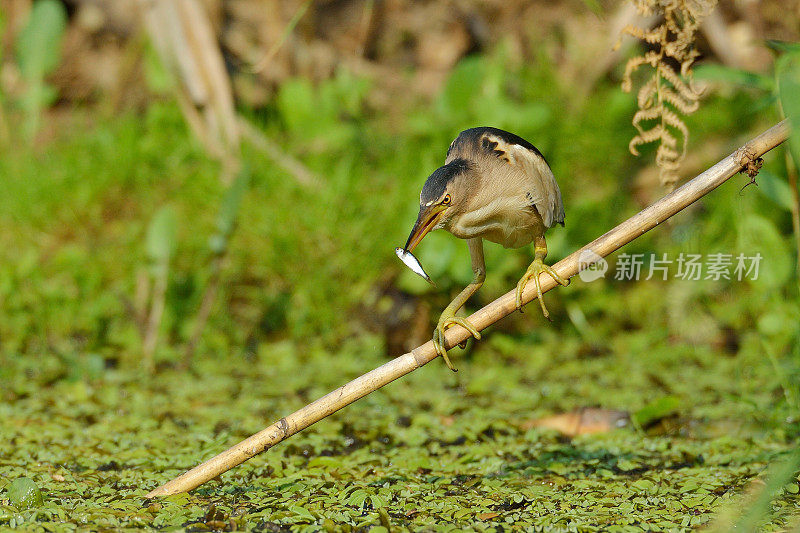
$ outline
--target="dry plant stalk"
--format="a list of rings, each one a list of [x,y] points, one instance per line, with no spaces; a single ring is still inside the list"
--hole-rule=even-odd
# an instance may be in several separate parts
[[[262,152],[278,166],[290,175],[294,177],[298,184],[308,188],[317,189],[324,186],[323,180],[300,161],[291,154],[282,150],[282,148],[244,118],[239,118],[239,125],[242,137],[250,143],[254,147]]]
[[[203,3],[190,0],[177,0],[166,2],[155,0],[140,0],[147,29],[155,47],[168,69],[175,73],[179,79],[178,100],[187,122],[211,155],[220,159],[224,167],[222,177],[224,182],[229,182],[239,166],[239,132],[231,84],[212,25]]]
[[[649,65],[653,70],[652,75],[640,88],[637,95],[638,110],[631,121],[639,133],[628,143],[631,153],[638,156],[637,146],[654,142],[659,142],[656,154],[656,163],[660,170],[661,183],[671,190],[677,181],[677,171],[686,153],[689,131],[679,114],[687,115],[697,110],[701,93],[691,85],[691,66],[699,54],[693,47],[696,32],[702,19],[716,6],[717,0],[632,0],[640,15],[649,17],[655,15],[663,17],[662,21],[651,30],[628,25],[621,31],[639,39],[652,48],[643,54],[629,59],[626,65],[621,86],[626,93],[633,89],[632,75],[643,65]],[[680,66],[679,72],[674,69],[674,63]]]
[[[166,269],[156,275],[152,290],[150,310],[147,316],[143,340],[143,360],[146,371],[152,373],[155,369],[154,354],[158,344],[159,332],[165,307],[166,295],[168,284],[168,271]]]
[[[359,377],[280,420],[147,494],[147,498],[166,496],[191,490],[267,450],[278,443],[395,380],[421,367],[438,357],[432,341],[428,342]],[[749,142],[703,173],[572,254],[553,265],[554,270],[563,277],[570,278],[595,262],[597,257],[605,257],[640,236],[698,200],[744,169],[754,169],[761,156],[785,141],[789,135],[789,123],[784,120]],[[511,290],[470,316],[469,320],[478,330],[482,330],[517,310],[515,290]],[[446,331],[446,346],[450,348],[470,338],[471,334],[462,326],[454,326]],[[524,291],[522,297],[524,305],[536,298],[536,288],[530,284]],[[541,280],[542,293],[546,292],[558,286],[552,277],[547,276]],[[587,252],[591,252],[594,262],[585,261]]]

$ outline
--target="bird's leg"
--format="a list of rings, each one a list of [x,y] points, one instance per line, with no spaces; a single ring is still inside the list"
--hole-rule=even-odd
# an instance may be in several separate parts
[[[518,283],[516,293],[516,306],[519,310],[522,305],[522,293],[528,281],[533,279],[537,292],[538,300],[545,318],[549,319],[549,313],[544,302],[539,277],[541,273],[545,272],[551,276],[556,282],[563,286],[567,286],[570,280],[564,278],[543,262],[547,254],[547,248],[544,236],[538,236],[535,241],[535,256],[534,260]]]
[[[486,273],[482,241],[480,237],[468,240],[473,272],[473,280],[444,310],[433,333],[433,342],[437,353],[441,355],[450,370],[457,371],[450,361],[445,344],[445,329],[454,324],[460,325],[469,331],[478,341],[481,337],[478,330],[465,318],[454,315],[482,285],[485,279]]]

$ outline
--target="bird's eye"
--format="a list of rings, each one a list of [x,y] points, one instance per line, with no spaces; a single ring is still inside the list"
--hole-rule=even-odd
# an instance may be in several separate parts
[[[442,204],[445,205],[449,205],[451,202],[451,196],[448,194],[447,193],[442,201]]]

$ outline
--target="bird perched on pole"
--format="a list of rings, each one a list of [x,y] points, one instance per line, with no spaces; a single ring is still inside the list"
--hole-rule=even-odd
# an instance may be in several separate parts
[[[444,229],[459,238],[467,240],[472,264],[473,280],[444,310],[433,333],[433,340],[437,353],[442,356],[449,368],[455,371],[445,348],[445,330],[454,324],[463,325],[477,340],[481,334],[468,320],[454,315],[482,285],[486,274],[482,239],[500,244],[507,248],[518,248],[534,242],[534,260],[517,284],[516,303],[518,310],[522,305],[522,292],[531,278],[535,284],[543,315],[549,319],[549,314],[543,300],[539,277],[544,271],[560,284],[566,286],[569,282],[544,263],[547,252],[544,232],[556,224],[564,224],[565,215],[560,191],[553,174],[543,155],[529,142],[514,134],[493,127],[478,127],[462,131],[449,147],[444,165],[433,172],[427,179],[420,194],[419,214],[404,249],[411,252],[431,230]]]

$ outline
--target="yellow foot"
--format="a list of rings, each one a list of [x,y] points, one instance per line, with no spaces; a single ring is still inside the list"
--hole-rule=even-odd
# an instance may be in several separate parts
[[[569,280],[564,278],[558,274],[549,266],[543,263],[542,259],[535,259],[528,268],[526,272],[517,284],[516,297],[516,306],[519,310],[522,305],[522,294],[527,282],[533,279],[537,292],[537,296],[544,316],[549,320],[549,313],[545,305],[539,279],[540,274],[544,272],[551,276],[556,282],[563,286],[569,285]]]
[[[449,359],[445,345],[445,330],[454,324],[460,325],[469,331],[477,340],[481,340],[481,334],[466,318],[443,314],[439,320],[436,328],[433,333],[433,342],[437,353],[442,356],[449,369],[454,372],[458,372]]]

